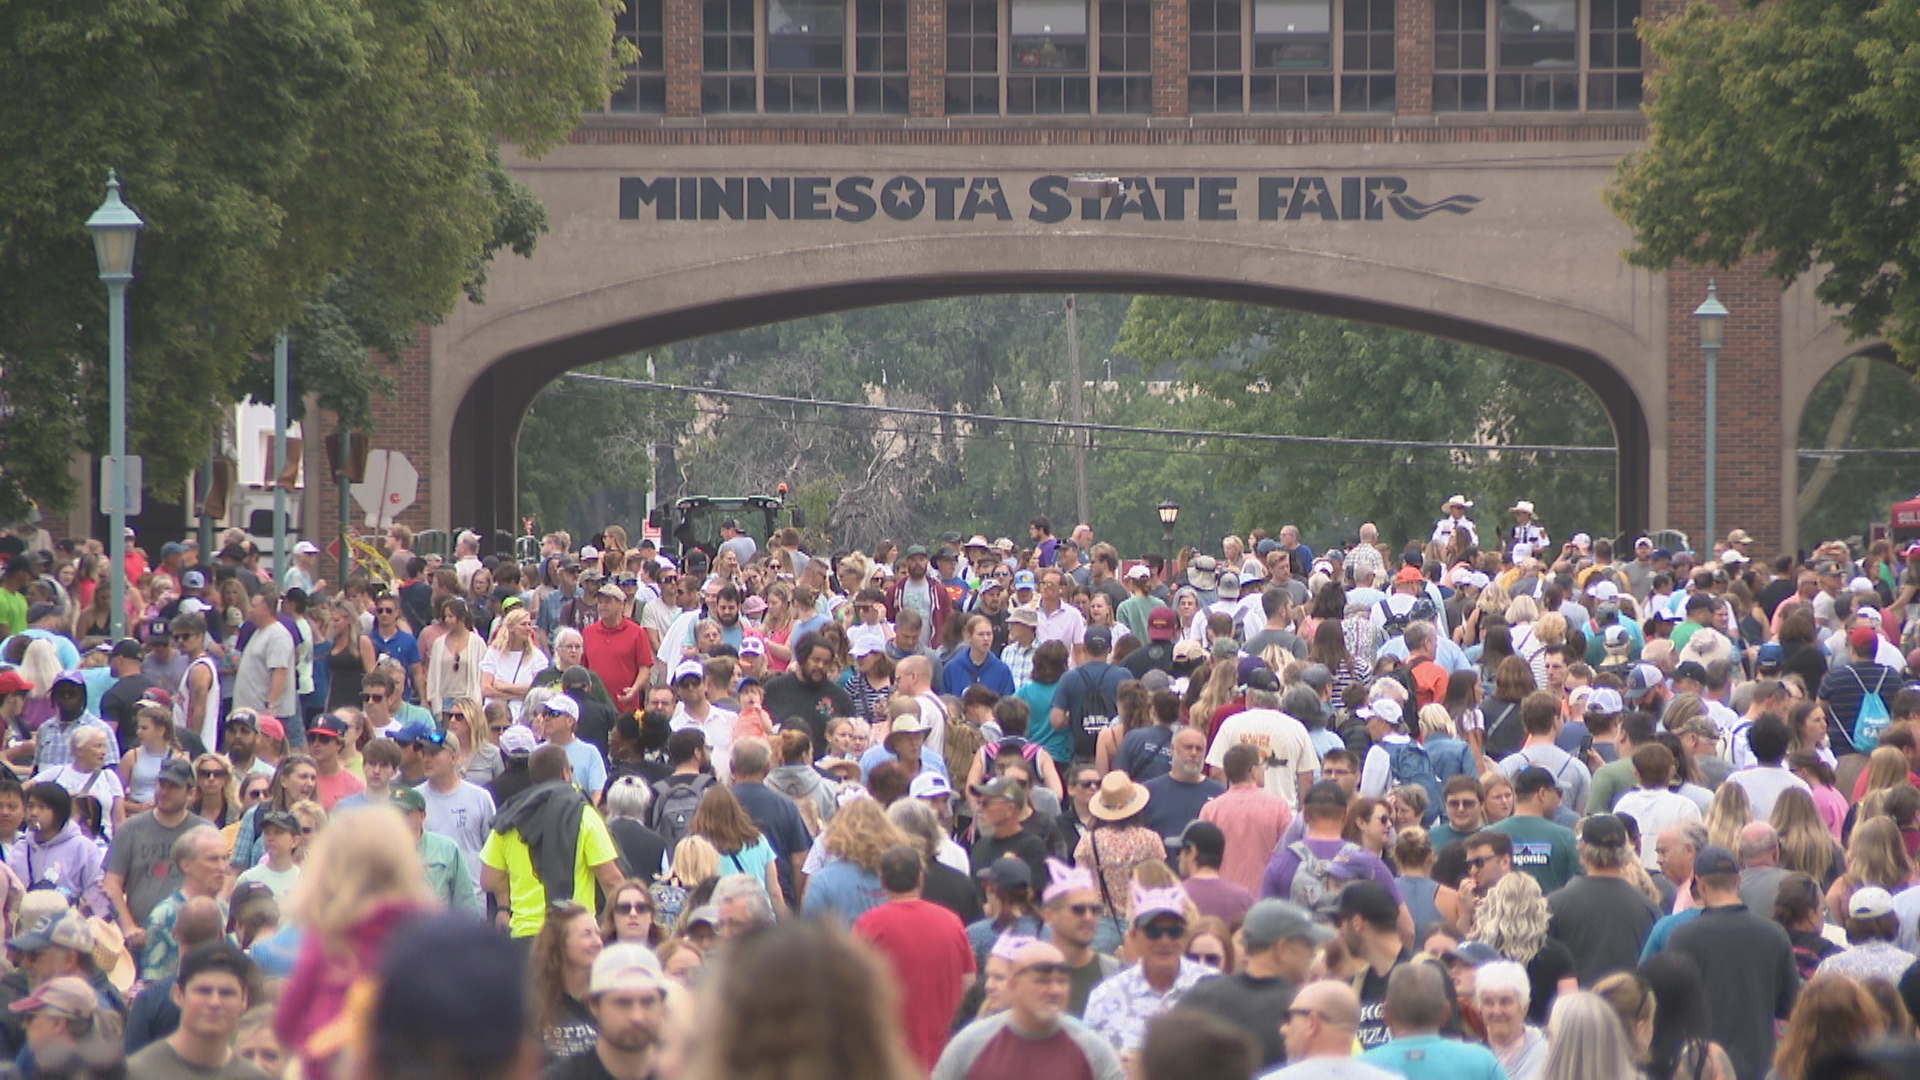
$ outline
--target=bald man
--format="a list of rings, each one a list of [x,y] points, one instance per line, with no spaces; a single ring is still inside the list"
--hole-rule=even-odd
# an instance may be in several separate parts
[[[1346,1080],[1394,1080],[1396,1075],[1350,1058],[1362,1009],[1357,995],[1348,983],[1325,980],[1307,984],[1298,991],[1281,1028],[1290,1066],[1269,1074],[1263,1080],[1323,1080],[1334,1075]],[[1316,1059],[1338,1059],[1337,1067]]]
[[[1049,943],[1033,942],[1015,952],[1005,988],[1008,1010],[969,1024],[948,1043],[932,1072],[932,1080],[982,1080],[1010,1076],[1078,1076],[1101,1080],[1124,1080],[1125,1072],[1117,1055],[1102,1037],[1066,1012],[1070,988],[1070,972],[1063,952]]]

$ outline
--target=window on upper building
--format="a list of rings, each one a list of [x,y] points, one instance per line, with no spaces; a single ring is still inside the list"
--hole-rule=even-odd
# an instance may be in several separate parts
[[[624,83],[611,94],[603,113],[659,115],[664,114],[666,101],[666,81],[664,73],[664,41],[663,0],[626,0],[625,9],[616,16],[616,38],[633,43],[639,54],[636,62],[624,68]]]
[[[908,112],[906,0],[704,0],[702,108],[708,114],[904,115]]]
[[[1641,12],[1641,0],[1436,0],[1433,104],[1435,112],[1637,110],[1642,100],[1641,50],[1633,25]]]
[[[1394,0],[1190,0],[1188,109],[1192,114],[1390,112],[1395,108],[1394,47]]]

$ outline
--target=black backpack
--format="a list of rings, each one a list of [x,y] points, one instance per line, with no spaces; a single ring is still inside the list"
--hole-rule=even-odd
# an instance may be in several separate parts
[[[669,852],[688,835],[690,822],[707,790],[716,783],[714,777],[705,773],[697,775],[691,783],[676,782],[672,777],[653,784],[654,800],[650,808],[651,827],[667,841]]]

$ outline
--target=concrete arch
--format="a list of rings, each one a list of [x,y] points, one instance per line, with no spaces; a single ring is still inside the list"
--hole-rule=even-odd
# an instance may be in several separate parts
[[[1283,307],[1432,334],[1562,368],[1591,388],[1609,415],[1617,448],[1617,526],[1633,532],[1661,524],[1651,516],[1664,501],[1665,373],[1663,332],[1664,282],[1615,263],[1602,269],[1611,287],[1604,302],[1563,280],[1541,278],[1536,288],[1471,280],[1438,268],[1303,244],[1260,243],[1242,236],[1192,237],[1074,230],[1027,236],[934,235],[800,246],[653,269],[618,281],[592,281],[515,309],[466,308],[435,338],[434,440],[451,450],[433,480],[436,519],[513,529],[517,432],[531,402],[545,384],[580,365],[688,338],[840,310],[935,298],[1003,292],[1128,292],[1186,296]]]

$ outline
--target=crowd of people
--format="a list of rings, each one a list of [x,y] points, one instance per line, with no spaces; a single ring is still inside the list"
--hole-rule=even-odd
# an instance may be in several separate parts
[[[275,576],[245,534],[230,531],[212,554],[183,539],[111,566],[95,544],[17,528],[0,540],[0,713],[8,728],[0,779],[0,917],[7,930],[0,1054],[25,1076],[695,1078],[1357,1078],[1792,1080],[1915,1075],[1920,983],[1920,546],[1830,544],[1764,561],[1740,529],[1698,554],[1578,534],[1556,549],[1525,501],[1496,528],[1456,495],[1428,535],[1393,548],[1371,526],[1317,554],[1293,526],[1141,559],[1037,517],[1021,543],[982,536],[826,554],[787,529],[761,543],[729,520],[714,549],[670,557],[612,527],[584,542],[552,532],[525,565],[460,535],[449,558],[414,554],[403,526],[383,537],[396,580],[328,580],[311,543]],[[125,573],[129,635],[113,638],[108,574]]]

